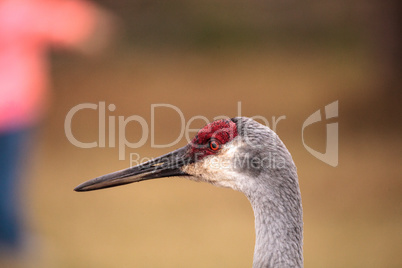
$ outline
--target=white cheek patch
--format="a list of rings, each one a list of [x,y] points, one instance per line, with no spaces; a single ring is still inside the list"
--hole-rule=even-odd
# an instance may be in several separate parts
[[[234,173],[233,160],[235,159],[237,151],[239,147],[239,143],[230,143],[223,148],[219,154],[215,155],[208,156],[196,163],[183,167],[183,171],[193,176],[192,180],[207,182],[219,186],[224,187],[228,187],[236,190],[238,189],[236,180],[237,178],[235,171]]]

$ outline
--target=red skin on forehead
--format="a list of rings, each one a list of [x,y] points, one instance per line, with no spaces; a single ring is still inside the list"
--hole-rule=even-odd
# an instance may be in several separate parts
[[[221,146],[230,141],[234,139],[238,134],[236,125],[233,121],[229,120],[217,120],[207,125],[200,130],[192,141],[191,143],[192,147],[190,152],[196,159],[194,160],[199,160],[208,155],[217,153],[217,151],[213,151],[209,146],[209,141],[214,140],[218,142]]]

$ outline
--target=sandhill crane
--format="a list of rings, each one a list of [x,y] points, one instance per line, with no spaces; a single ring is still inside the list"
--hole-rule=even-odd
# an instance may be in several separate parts
[[[302,248],[303,230],[301,197],[296,168],[289,152],[276,133],[267,127],[249,118],[243,117],[237,117],[231,119],[214,121],[202,128],[190,143],[181,148],[142,164],[96,178],[83,183],[75,188],[76,191],[88,191],[131,183],[151,179],[175,176],[183,176],[191,180],[207,182],[217,186],[228,187],[244,193],[249,200],[254,211],[256,238],[253,263],[253,268],[272,267],[303,267],[303,252]]]

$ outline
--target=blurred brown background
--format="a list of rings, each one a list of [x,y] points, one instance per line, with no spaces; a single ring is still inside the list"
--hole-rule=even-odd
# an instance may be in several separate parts
[[[211,119],[218,115],[237,116],[237,102],[242,102],[242,116],[261,115],[269,119],[285,115],[276,130],[292,154],[298,169],[304,209],[304,249],[305,267],[402,267],[401,160],[400,33],[397,1],[242,1],[97,1],[120,17],[120,37],[100,58],[88,59],[74,54],[57,52],[52,56],[53,90],[53,104],[51,112],[39,133],[32,173],[33,177],[25,186],[30,217],[28,223],[36,238],[39,259],[45,267],[251,267],[254,243],[254,219],[251,207],[242,193],[176,178],[157,180],[89,193],[75,193],[72,188],[84,181],[129,166],[129,153],[136,152],[142,157],[155,157],[185,144],[184,138],[175,148],[157,149],[151,147],[150,140],[138,150],[126,149],[126,160],[118,161],[118,148],[80,149],[68,142],[64,130],[64,119],[69,110],[79,104],[104,102],[117,105],[114,112],[107,111],[106,117],[138,115],[150,122],[151,104],[164,103],[175,105],[183,111],[186,120],[198,114]],[[308,115],[339,99],[339,165],[334,168],[313,157],[303,146],[301,135],[302,124]],[[98,111],[87,110],[77,113],[73,120],[73,133],[80,141],[89,142],[98,140]],[[180,126],[179,116],[174,112],[166,109],[156,114],[155,129],[157,143],[167,143],[176,139]],[[323,152],[325,147],[325,121],[305,130],[306,142],[310,146]],[[140,124],[128,124],[126,136],[133,142],[141,137]],[[203,124],[198,121],[191,126],[199,128]]]

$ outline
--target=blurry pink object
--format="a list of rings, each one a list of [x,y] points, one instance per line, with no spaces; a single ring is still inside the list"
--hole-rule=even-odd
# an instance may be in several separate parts
[[[65,47],[75,46],[84,40],[92,31],[95,26],[95,11],[92,5],[84,1],[70,0],[0,0],[0,131],[33,125],[41,118],[47,107],[48,66],[46,60],[46,52],[50,45]]]

